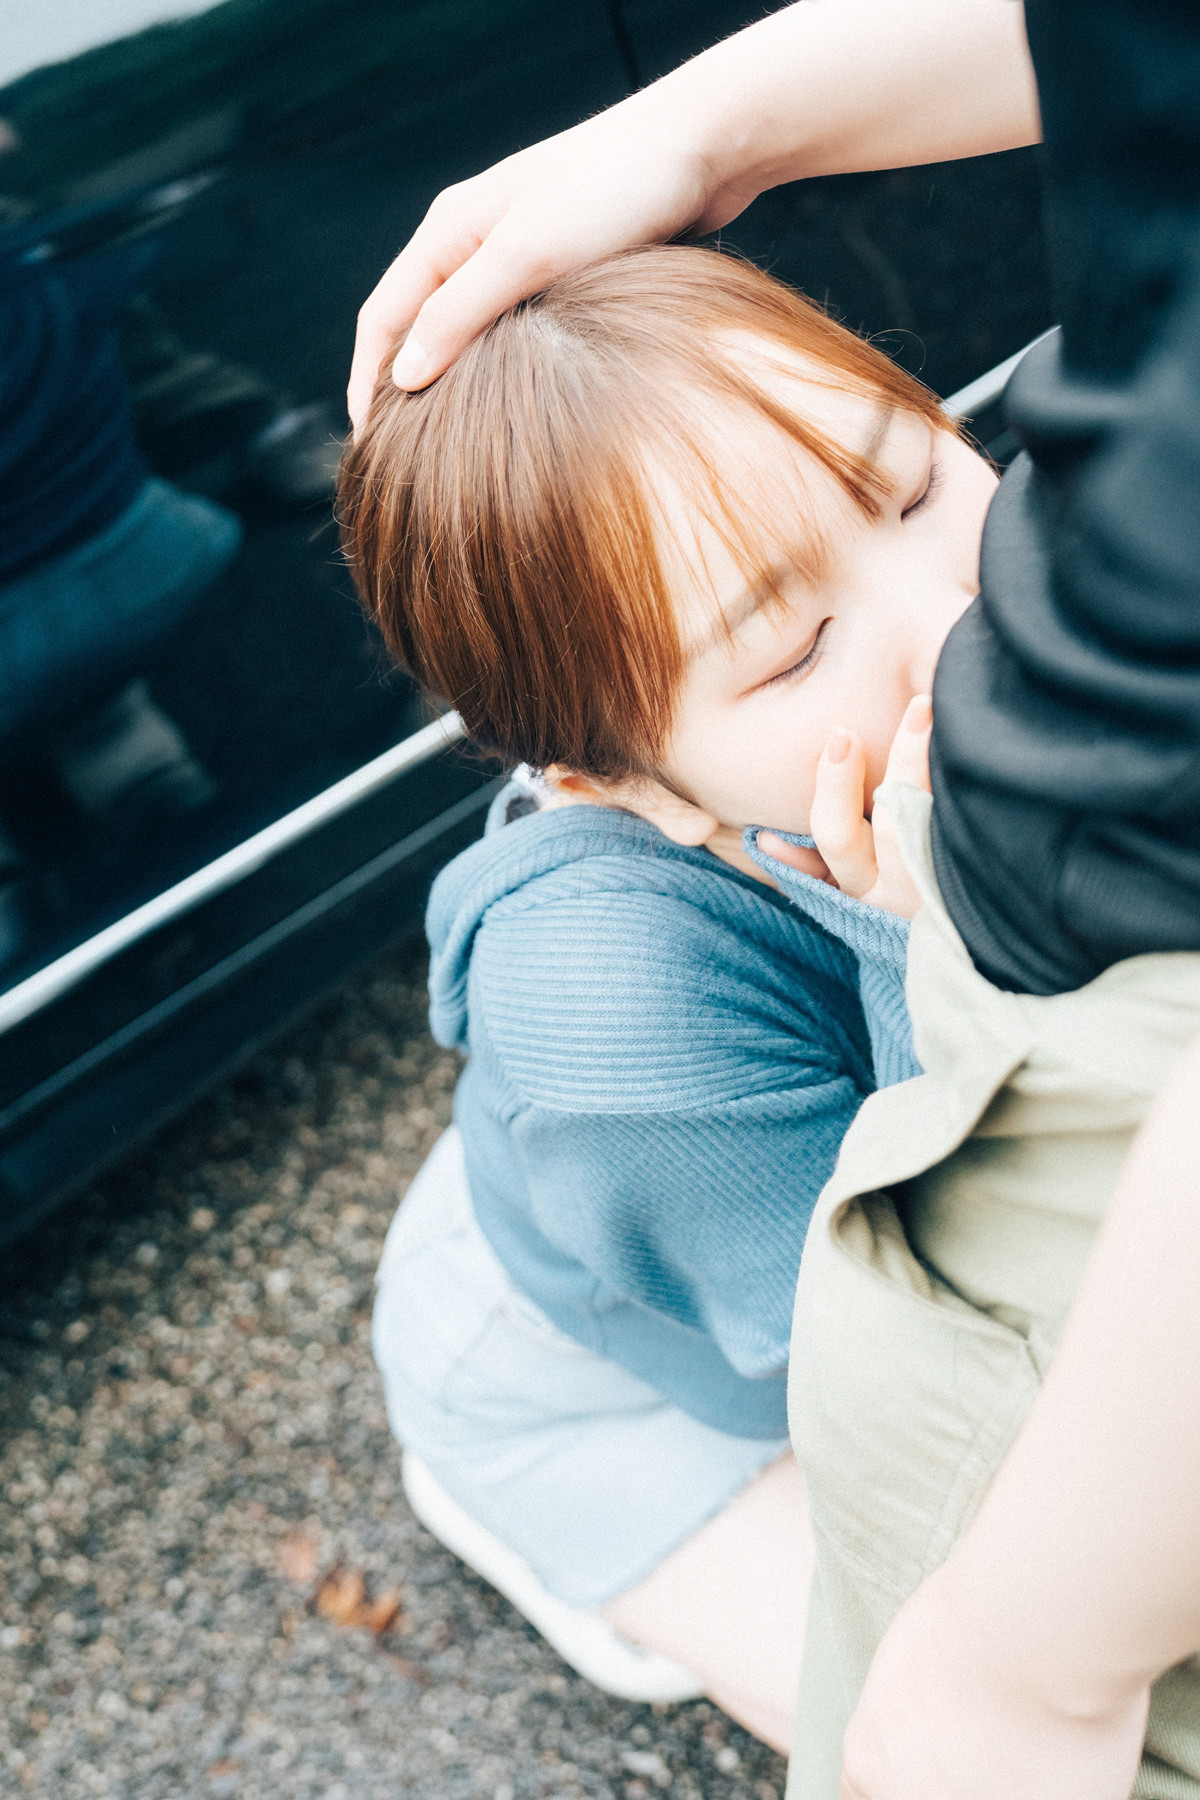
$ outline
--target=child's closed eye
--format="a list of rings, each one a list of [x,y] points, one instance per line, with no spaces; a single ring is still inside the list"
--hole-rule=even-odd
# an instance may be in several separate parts
[[[901,519],[906,521],[927,507],[936,497],[942,485],[943,477],[942,465],[937,457],[931,458],[925,485],[919,496],[902,511]]]
[[[821,624],[809,648],[801,658],[760,684],[761,689],[768,689],[787,683],[808,673],[819,658],[830,623],[830,619],[825,619]]]

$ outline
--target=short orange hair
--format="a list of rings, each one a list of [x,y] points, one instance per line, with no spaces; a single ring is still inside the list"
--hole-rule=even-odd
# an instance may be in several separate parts
[[[678,246],[631,251],[568,276],[498,319],[430,388],[410,394],[394,388],[386,362],[363,432],[344,457],[339,494],[343,544],[364,602],[394,656],[425,686],[456,706],[473,741],[511,763],[556,764],[602,779],[652,772],[670,729],[684,658],[657,548],[648,464],[674,469],[689,458],[754,577],[752,543],[725,495],[701,423],[718,408],[750,408],[823,464],[867,514],[877,514],[884,484],[877,470],[816,430],[757,385],[727,340],[747,335],[816,366],[818,378],[950,428],[931,392],[800,295],[745,262],[707,249]]]

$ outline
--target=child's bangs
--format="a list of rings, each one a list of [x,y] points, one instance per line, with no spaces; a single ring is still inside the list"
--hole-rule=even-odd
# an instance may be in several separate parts
[[[715,578],[697,531],[681,543],[679,508],[663,505],[663,487],[708,527],[747,585],[762,595],[768,607],[785,603],[781,572],[795,571],[818,580],[828,554],[828,534],[805,473],[808,458],[833,479],[854,507],[869,519],[877,518],[893,484],[872,454],[853,451],[756,379],[743,354],[719,339],[712,343],[713,355],[690,369],[686,392],[681,392],[678,367],[668,372],[675,378],[646,384],[661,401],[642,411],[642,479],[648,491],[650,521],[662,563],[684,562],[690,588],[707,590],[717,631],[726,629]],[[898,410],[915,411],[952,430],[933,397],[913,381],[914,394],[890,392],[891,384],[812,363],[811,349],[800,349],[805,365],[800,378],[807,384],[874,403],[881,418],[875,441],[882,441],[888,418]],[[761,340],[753,347],[765,373],[797,378],[797,347],[782,341],[773,346]],[[714,423],[723,414],[735,428],[748,423],[752,431],[731,455]],[[764,427],[766,444],[779,450],[754,459],[747,451],[756,429]]]
[[[888,488],[881,470],[805,416],[803,390],[794,396],[774,376],[789,373],[818,388],[851,393],[950,430],[934,396],[873,347],[749,264],[705,249],[675,246],[631,252],[565,278],[494,323],[430,389],[403,395],[382,375],[367,428],[346,454],[341,485],[343,540],[361,590],[392,651],[425,685],[456,704],[473,739],[512,762],[554,763],[602,778],[652,772],[669,736],[687,658],[676,610],[675,553],[689,554],[687,518],[705,524],[746,583],[781,601],[780,563],[818,571],[826,549],[815,474],[823,469],[865,515],[877,515]],[[721,434],[727,418],[752,454],[729,456]],[[724,617],[701,553],[694,572],[712,592],[715,625]],[[663,498],[672,491],[684,502],[675,519]],[[754,434],[781,453],[758,455]]]

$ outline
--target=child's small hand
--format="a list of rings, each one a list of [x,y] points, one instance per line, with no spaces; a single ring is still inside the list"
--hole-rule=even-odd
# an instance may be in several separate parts
[[[880,817],[878,829],[865,814],[866,752],[858,737],[841,728],[831,735],[818,765],[810,828],[818,853],[794,847],[768,830],[758,833],[759,848],[771,856],[814,875],[820,872],[814,865],[817,853],[837,888],[863,902],[912,918],[921,905],[920,897],[905,866],[886,810]],[[932,715],[930,697],[922,695],[910,701],[891,748],[885,775],[929,791],[928,746]]]

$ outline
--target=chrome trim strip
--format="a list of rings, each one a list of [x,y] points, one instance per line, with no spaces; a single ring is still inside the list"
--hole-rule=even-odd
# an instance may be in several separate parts
[[[259,869],[270,859],[382,787],[465,737],[461,719],[450,711],[308,801],[0,995],[0,1033],[13,1027],[48,1005],[133,944]],[[944,410],[955,419],[971,415],[998,398],[1031,343],[943,401]]]
[[[963,387],[942,402],[943,410],[953,418],[960,419],[974,415],[1001,395],[1016,368],[1030,349],[1058,328],[1053,327],[1037,337],[1019,351]]]
[[[362,800],[461,740],[465,734],[458,713],[448,712],[360,768],[26,978],[0,996],[0,1032],[10,1029],[44,1008],[130,946],[261,868],[265,863]]]
[[[460,822],[488,806],[507,779],[502,775],[464,798],[339,881],[174,992],[0,1110],[0,1133],[6,1133],[55,1101],[58,1095],[197,1001],[227,985],[238,974],[316,922]]]

